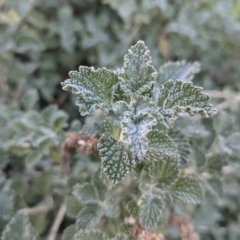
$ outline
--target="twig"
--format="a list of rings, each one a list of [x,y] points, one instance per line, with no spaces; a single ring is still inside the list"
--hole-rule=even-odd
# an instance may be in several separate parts
[[[57,214],[53,224],[48,235],[47,240],[55,240],[60,226],[63,220],[64,216],[66,212],[66,205],[63,203],[60,207]]]

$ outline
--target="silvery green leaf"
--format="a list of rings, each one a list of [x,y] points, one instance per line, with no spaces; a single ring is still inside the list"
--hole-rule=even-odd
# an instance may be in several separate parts
[[[4,230],[3,233],[3,240],[37,240],[38,238],[36,231],[34,230],[29,221],[28,216],[20,212],[18,212],[11,220],[7,225]]]
[[[96,186],[100,200],[103,201],[105,198],[106,193],[107,189],[105,185],[100,176],[100,171],[97,171],[92,177],[92,182],[91,180],[92,184],[94,184]]]
[[[145,45],[143,41],[138,41],[135,45],[130,48],[124,58],[124,66],[119,73],[119,79],[121,86],[123,90],[127,96],[135,96],[140,95],[144,92],[146,92],[151,89],[155,82],[156,78],[156,71],[151,64],[151,58],[149,55],[149,50]]]
[[[89,203],[94,203],[98,201],[99,199],[98,193],[96,188],[93,184],[89,183],[85,183],[81,185],[80,184],[76,184],[73,188],[73,195],[82,203],[88,204]]]
[[[204,166],[206,162],[206,158],[204,153],[199,149],[196,147],[194,147],[194,153],[196,166],[199,168]]]
[[[148,228],[146,229],[152,228],[157,226],[161,218],[161,216],[163,213],[164,204],[162,200],[158,198],[154,197],[151,197],[145,196],[141,198],[140,213],[140,217],[139,215],[140,223],[144,226],[142,227]]]
[[[81,211],[82,207],[78,199],[71,195],[68,195],[65,200],[66,208],[67,208],[66,212],[67,210],[67,215],[73,218],[76,218],[77,214]]]
[[[188,203],[200,203],[203,199],[203,191],[201,186],[198,180],[192,177],[181,177],[171,185],[169,189],[170,196],[172,197],[173,201],[180,201]]]
[[[125,147],[124,143],[117,141],[110,136],[106,134],[105,134],[100,138],[99,142],[98,147],[102,162],[102,171],[107,178],[114,184],[116,184],[120,182],[124,179],[126,175],[132,172],[133,172],[136,162],[129,150]]]
[[[75,225],[71,225],[69,226],[65,229],[61,238],[61,240],[74,240],[74,235],[76,234],[77,230]]]
[[[228,136],[231,131],[233,128],[234,124],[234,120],[233,116],[228,113],[224,111],[220,111],[214,120],[213,124],[214,128],[218,135]]]
[[[210,191],[217,197],[218,197],[222,198],[223,194],[223,188],[222,183],[220,179],[216,177],[213,177],[207,180],[207,185]]]
[[[105,233],[99,230],[81,230],[77,232],[74,236],[74,240],[108,240],[109,238]]]
[[[145,114],[141,113],[137,115],[132,113],[133,112],[125,112],[124,117],[124,119],[121,125],[122,127],[123,140],[127,142],[129,148],[134,156],[137,156],[138,160],[142,161],[146,155],[148,150],[148,142],[147,135],[157,123],[156,119],[151,115],[149,114]]]
[[[182,133],[178,130],[176,129],[172,129],[169,131],[169,135],[172,139],[177,147],[179,156],[179,162],[182,166],[183,165],[187,164],[189,160],[189,156],[191,152],[191,147],[188,138]]]
[[[106,120],[105,120],[104,124],[105,132],[115,139],[115,140],[119,140],[120,135],[121,133],[121,129],[118,125],[112,124],[109,122],[109,118]]]
[[[78,229],[85,229],[92,228],[99,224],[100,220],[102,216],[102,211],[101,207],[98,204],[92,203],[90,204],[89,204],[84,208],[81,210],[77,216],[77,220],[76,222]]]
[[[164,186],[169,185],[175,181],[178,177],[179,170],[178,169],[178,160],[175,156],[175,158],[167,156],[164,157],[164,158],[157,162],[153,162],[149,168],[149,175],[153,183],[158,183],[162,185],[160,186]]]
[[[132,200],[128,203],[127,208],[128,210],[131,215],[134,219],[138,219],[139,217],[139,207],[135,201],[133,200]]]
[[[65,80],[62,84],[64,90],[70,91],[77,96],[77,100],[76,105],[78,105],[80,109],[81,115],[92,114],[96,109],[100,109],[106,112],[108,112],[111,107],[112,99],[112,90],[115,84],[117,84],[118,80],[117,76],[112,72],[104,68],[95,70],[91,67],[79,66],[79,72],[73,71],[69,73],[71,79]]]
[[[183,60],[183,61],[172,62],[168,62],[160,67],[159,72],[159,74],[157,78],[157,82],[158,86],[160,86],[169,80],[174,80],[190,81],[193,79],[194,75],[200,71],[200,66],[199,62],[189,63],[185,63],[187,62]]]
[[[163,123],[170,128],[169,121],[174,121],[177,116],[181,113],[186,113],[191,116],[197,114],[199,114],[205,117],[208,117],[216,113],[216,109],[213,108],[211,104],[209,104],[210,96],[206,94],[202,93],[202,88],[194,86],[192,83],[180,81],[181,80],[172,81],[174,80],[169,80],[162,85],[159,91],[159,97],[157,101],[158,105],[161,109],[160,108],[160,113],[167,119]]]
[[[223,165],[223,163],[226,157],[226,155],[221,153],[216,153],[218,154],[215,154],[207,158],[207,162],[206,167],[210,173],[220,174],[219,173],[221,172]]]
[[[173,159],[170,161],[174,161],[174,165],[176,164],[178,156],[178,152],[177,148],[175,144],[172,140],[166,133],[158,131],[159,130],[152,130],[147,136],[149,142],[148,147],[147,153],[145,157],[146,160],[153,161],[157,161],[155,162],[161,161],[165,159]]]
[[[102,204],[102,209],[104,216],[108,217],[109,218],[115,218],[119,217],[120,213],[119,202],[117,199],[113,198],[107,198]]]
[[[108,118],[111,123],[116,125],[120,125],[123,120],[124,116],[124,112],[130,111],[128,104],[124,101],[119,101],[115,103],[112,105],[112,109],[113,110],[109,111]]]
[[[119,82],[118,84],[114,86],[113,91],[113,102],[124,101],[127,103],[131,102],[130,101],[130,96],[127,96],[122,89],[121,85],[120,84]]]

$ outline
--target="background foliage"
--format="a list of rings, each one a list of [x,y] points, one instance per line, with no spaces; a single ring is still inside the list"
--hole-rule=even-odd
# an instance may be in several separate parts
[[[175,61],[185,59],[190,62],[199,61],[203,70],[194,78],[194,84],[208,89],[213,98],[213,103],[220,111],[214,120],[189,119],[188,122],[179,120],[174,130],[170,133],[173,139],[183,139],[181,133],[186,136],[185,145],[178,147],[182,150],[181,159],[189,165],[183,171],[192,171],[196,168],[206,183],[206,198],[202,204],[197,206],[176,204],[171,211],[179,214],[188,213],[191,222],[202,239],[232,240],[240,238],[239,196],[240,192],[239,175],[240,123],[240,83],[239,79],[240,73],[240,4],[233,0],[192,1],[188,0],[174,1],[161,0],[147,1],[106,0],[98,1],[68,0],[64,1],[2,0],[0,4],[0,50],[1,54],[0,65],[0,166],[2,170],[0,176],[0,233],[7,225],[10,230],[17,219],[29,227],[22,239],[32,239],[36,232],[43,238],[50,239],[52,223],[61,209],[68,208],[59,230],[59,237],[68,226],[70,226],[65,233],[65,240],[74,231],[71,226],[79,213],[84,214],[83,204],[95,209],[94,201],[83,199],[78,194],[78,186],[95,180],[91,177],[99,167],[98,154],[87,156],[81,153],[70,154],[71,175],[62,174],[59,162],[61,158],[61,144],[65,138],[65,131],[81,131],[84,135],[101,133],[101,116],[90,117],[83,119],[79,115],[74,96],[62,91],[60,82],[68,78],[69,69],[76,69],[81,65],[115,69],[122,66],[122,59],[128,48],[140,39],[144,40],[151,52],[154,66],[158,71],[160,65],[169,60]],[[175,227],[166,223],[162,229],[167,239],[181,239]],[[107,226],[103,229],[113,238],[118,220],[107,221]],[[128,211],[121,205],[118,213],[104,212],[104,208],[98,211],[111,218],[111,214],[121,217],[120,211]],[[212,177],[206,176],[204,168],[212,171]],[[8,237],[9,232],[5,230],[3,239],[13,239]],[[104,204],[111,200],[105,196],[101,198]],[[124,203],[128,201],[129,196],[118,200]],[[188,151],[188,144],[194,147],[194,151]],[[212,196],[211,191],[217,196],[217,200]],[[80,225],[88,224],[77,220]],[[18,226],[20,233],[24,226]],[[123,190],[120,186],[115,192]],[[223,186],[223,194],[221,188],[221,178]]]

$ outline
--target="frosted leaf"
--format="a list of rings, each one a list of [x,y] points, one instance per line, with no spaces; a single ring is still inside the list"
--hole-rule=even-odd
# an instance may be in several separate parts
[[[100,109],[107,112],[111,108],[112,98],[112,90],[114,85],[117,84],[118,80],[117,76],[112,72],[105,68],[94,70],[94,67],[88,67],[80,66],[79,71],[71,71],[69,74],[71,79],[65,80],[62,84],[64,90],[70,91],[77,96],[77,100],[76,104],[80,109],[81,115],[92,114],[96,109]]]
[[[137,157],[140,161],[143,160],[146,155],[148,148],[148,142],[147,135],[157,123],[156,119],[152,116],[149,114],[140,114],[136,115],[132,113],[128,112],[126,112],[124,116],[124,120],[122,123],[122,130],[123,138],[127,143],[129,148],[134,156],[138,156]]]
[[[148,146],[148,150],[145,159],[151,161],[160,161],[165,159],[173,159],[170,161],[174,161],[174,165],[176,164],[178,156],[178,151],[176,146],[172,140],[167,134],[163,132],[159,132],[158,130],[152,130],[147,136],[149,142]]]
[[[182,133],[178,130],[172,130],[172,128],[169,132],[169,135],[172,139],[176,145],[178,150],[179,158],[179,163],[182,165],[186,165],[189,161],[189,156],[191,152],[191,147],[188,138]]]
[[[169,80],[160,87],[159,97],[157,101],[160,108],[160,112],[166,120],[162,123],[169,127],[169,122],[174,121],[177,116],[181,113],[186,113],[192,116],[196,114],[199,114],[205,117],[208,117],[216,113],[216,109],[213,108],[211,104],[209,104],[210,96],[201,92],[203,88],[199,87],[193,86],[193,84],[188,82],[184,82],[179,80],[173,81],[174,80]]]
[[[222,153],[219,153],[215,154],[207,158],[207,162],[206,167],[210,173],[214,173],[217,174],[221,173],[221,172],[223,165],[223,161],[225,160],[226,156],[227,155]]]
[[[124,58],[124,66],[119,73],[119,79],[121,86],[123,90],[127,96],[135,96],[140,95],[144,92],[146,92],[151,89],[155,82],[156,76],[156,71],[151,64],[151,58],[149,55],[149,50],[145,45],[143,41],[138,41],[135,45],[130,48]]]
[[[221,198],[223,195],[223,188],[222,183],[220,179],[216,177],[213,177],[207,180],[207,185],[209,189],[216,197]]]
[[[134,167],[136,162],[132,155],[122,142],[119,142],[114,139],[110,136],[106,134],[100,138],[98,147],[102,162],[102,171],[107,178],[114,184],[116,184],[120,182],[124,179],[126,175],[134,171]]]
[[[129,107],[127,103],[123,101],[119,101],[115,103],[114,103],[112,107],[112,110],[109,112],[108,117],[109,121],[113,124],[118,125],[120,125],[123,120],[124,116],[124,112],[129,111],[130,111]]]
[[[185,63],[187,62],[183,60],[183,61],[172,62],[168,62],[160,67],[159,72],[159,74],[157,78],[157,83],[159,87],[160,85],[164,83],[171,79],[172,80],[176,81],[174,80],[190,81],[193,79],[194,75],[200,71],[200,66],[199,62],[189,63]]]
[[[179,171],[178,168],[178,160],[175,156],[175,158],[168,157],[170,156],[165,156],[164,158],[157,162],[153,162],[149,168],[149,175],[153,183],[157,183],[164,187],[164,186],[169,185],[175,181],[177,179]]]
[[[171,185],[169,189],[170,194],[174,202],[175,201],[180,201],[188,203],[200,203],[203,199],[203,191],[201,186],[198,180],[192,177],[181,177]]]
[[[113,198],[107,198],[102,204],[102,209],[104,216],[108,217],[109,218],[115,218],[119,217],[120,213],[119,202],[117,199]]]
[[[119,139],[121,132],[121,128],[118,126],[114,124],[112,124],[110,123],[108,117],[107,120],[105,120],[104,124],[105,132],[115,139],[115,140],[119,140]]]
[[[98,193],[96,188],[93,184],[89,183],[85,183],[81,185],[80,184],[76,184],[73,188],[73,194],[81,203],[85,203],[85,204],[89,203],[93,203],[98,201],[99,199]]]
[[[121,101],[125,101],[126,103],[130,102],[130,96],[127,96],[122,89],[120,83],[118,83],[118,84],[114,86],[113,91],[113,102]]]
[[[157,226],[158,223],[161,217],[161,215],[163,208],[164,205],[162,200],[161,199],[152,197],[145,196],[141,199],[140,214],[140,222],[144,227],[148,229],[153,227]]]
[[[81,230],[77,232],[74,236],[74,240],[108,240],[109,238],[105,233],[99,230]]]
[[[101,207],[97,204],[91,203],[93,204],[88,204],[86,207],[81,210],[77,216],[77,220],[76,223],[78,227],[78,229],[85,229],[92,228],[99,224],[100,220],[102,216],[102,211]]]
[[[36,232],[31,225],[27,216],[19,211],[12,219],[5,228],[5,229],[3,232],[3,240],[37,240],[38,238]]]

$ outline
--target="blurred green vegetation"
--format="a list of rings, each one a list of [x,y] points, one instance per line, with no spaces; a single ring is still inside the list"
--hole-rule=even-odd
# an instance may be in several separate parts
[[[75,98],[67,92],[62,91],[60,82],[68,78],[69,70],[77,69],[79,65],[114,68],[121,67],[122,59],[128,48],[140,39],[145,41],[150,50],[155,69],[159,69],[160,65],[170,60],[200,61],[202,69],[195,79],[193,83],[207,89],[213,98],[213,102],[220,111],[219,120],[213,131],[213,120],[204,120],[199,125],[201,136],[207,138],[200,143],[207,149],[211,145],[215,135],[222,136],[215,141],[221,141],[240,129],[240,4],[238,0],[201,0],[197,1],[185,0],[87,0],[0,0],[0,152],[0,222],[0,233],[17,210],[45,203],[50,206],[47,211],[31,216],[30,221],[41,236],[45,237],[48,233],[57,211],[74,184],[88,181],[99,165],[98,156],[86,156],[80,153],[71,156],[72,173],[66,177],[60,170],[59,164],[60,154],[60,144],[64,141],[64,131],[80,131],[84,125],[84,131],[89,132],[101,119],[92,118],[82,119],[75,104]],[[206,200],[196,208],[176,206],[174,211],[180,213],[189,211],[190,218],[196,230],[204,240],[240,240],[240,179],[239,165],[231,158],[232,164],[220,168],[223,182],[224,196],[218,200],[206,194]],[[166,226],[165,230],[167,239],[179,239],[174,227]],[[61,225],[60,233],[68,226],[75,222],[69,213]],[[193,132],[185,130],[189,134],[190,144],[198,144]],[[81,207],[70,196],[66,201],[73,201],[78,212]],[[224,145],[218,142],[219,152],[223,152]],[[237,139],[236,146],[240,144]],[[67,209],[71,212],[75,209]]]

